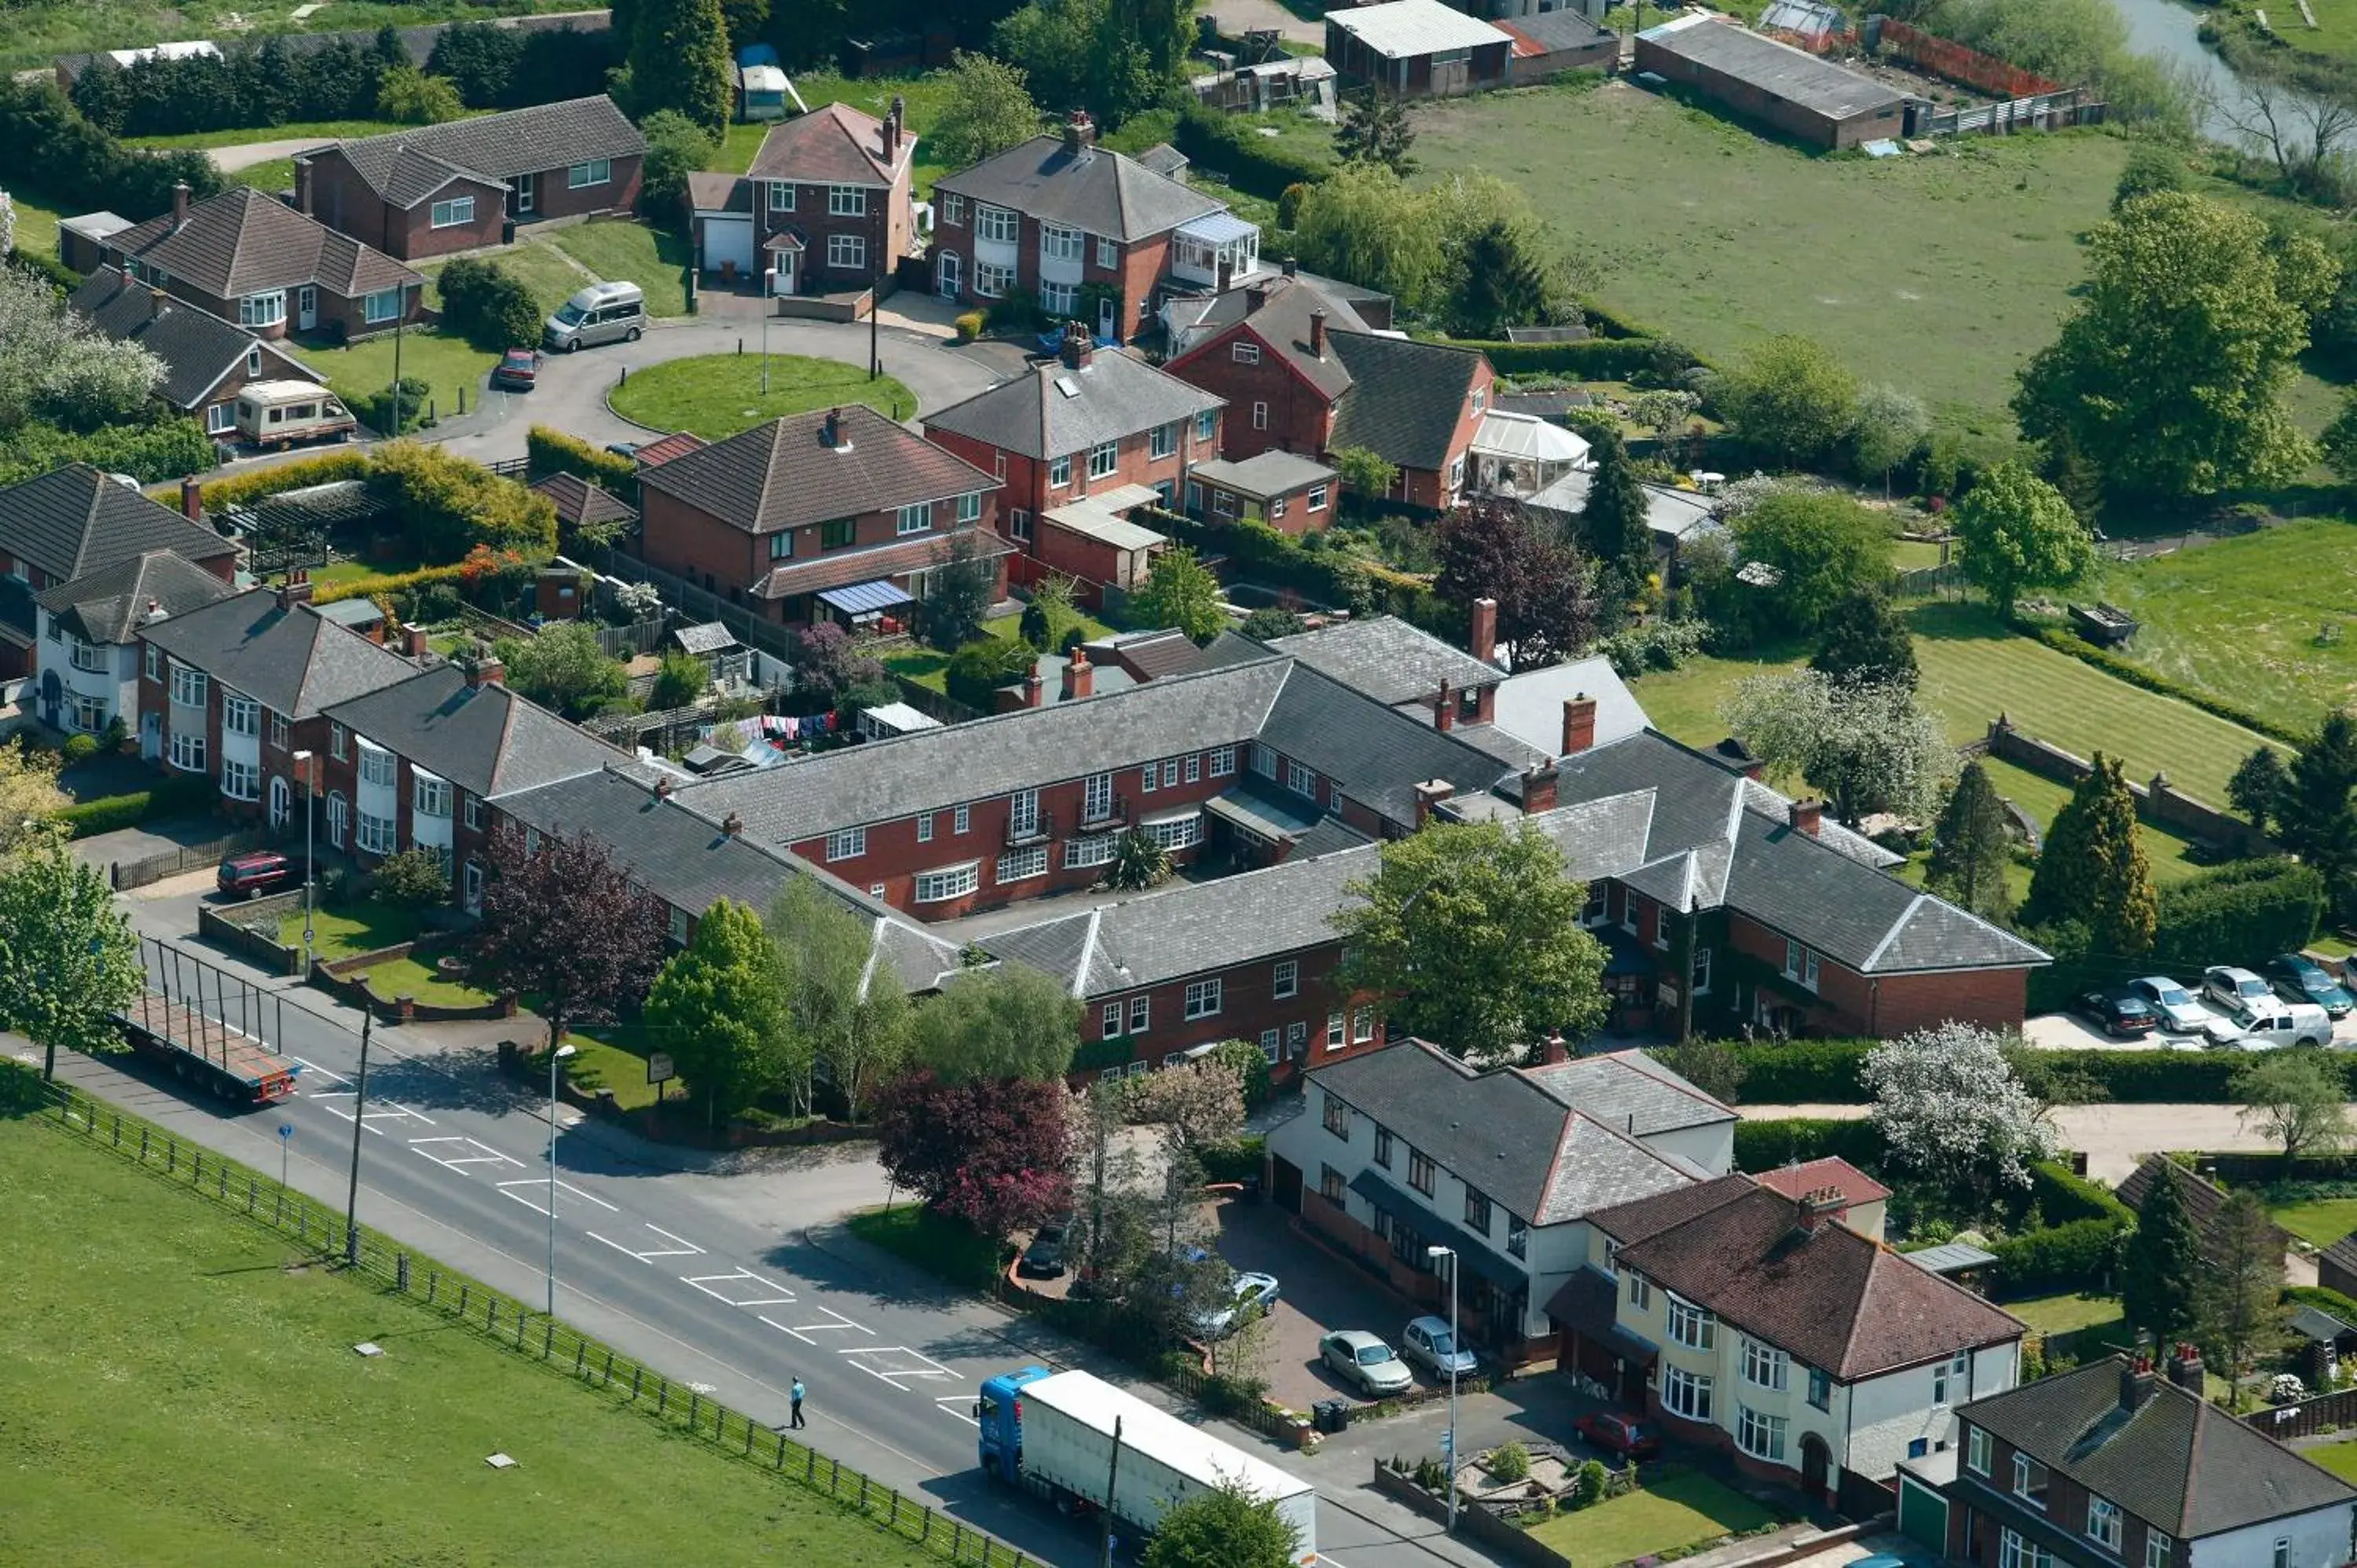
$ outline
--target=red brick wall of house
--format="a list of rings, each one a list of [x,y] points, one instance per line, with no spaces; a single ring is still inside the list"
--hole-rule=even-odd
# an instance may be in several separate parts
[[[310,156],[310,213],[317,220],[396,257],[413,259],[500,244],[507,193],[504,188],[460,178],[407,212],[389,206],[356,174],[339,149],[328,148]],[[476,196],[475,218],[472,223],[437,231],[431,228],[432,201],[465,193]]]
[[[263,351],[259,373],[251,377],[247,374],[244,361],[241,360],[207,395],[204,402],[190,412],[200,420],[204,420],[206,408],[218,404],[230,406],[233,412],[236,397],[245,385],[256,381],[281,380],[316,380],[317,376],[266,346]],[[226,558],[220,564],[231,568],[223,580],[233,579],[233,560]]]
[[[1110,283],[1119,285],[1122,295],[1116,336],[1125,340],[1140,329],[1168,270],[1170,238],[1168,232],[1142,238],[1116,247],[1116,266],[1108,269],[1098,265],[1096,234],[1086,236],[1081,274],[1082,285]],[[938,218],[929,254],[936,291],[939,285],[941,256],[952,252],[960,257],[960,302],[985,309],[996,302],[974,292],[974,201],[966,199],[955,221]],[[1020,215],[1016,268],[1017,286],[1038,295],[1039,288],[1039,224],[1028,213]]]
[[[785,564],[770,556],[770,534],[756,535],[650,486],[641,494],[641,552],[649,563],[756,609],[773,619],[785,619],[784,600],[751,600],[745,592],[778,564]],[[898,538],[895,514],[878,511],[860,514],[856,520],[854,543],[845,549],[891,543]],[[801,563],[823,558],[821,523],[796,528],[791,561]],[[935,501],[933,538],[946,538],[952,532],[953,500]],[[994,532],[996,490],[985,489],[980,529]]]
[[[1820,954],[1818,1004],[1808,1013],[1811,1026],[1827,1034],[1889,1037],[1953,1018],[1996,1028],[2018,1027],[2026,1012],[2027,971],[2019,968],[1953,971],[1875,977],[1864,975]],[[1729,913],[1727,940],[1736,950],[1780,970],[1785,961],[1785,938],[1739,914]]]
[[[1245,321],[1201,343],[1165,367],[1169,372],[1227,401],[1221,454],[1231,460],[1243,460],[1275,448],[1315,456],[1325,449],[1334,407],[1322,392],[1289,366],[1280,349],[1263,341]],[[1246,365],[1234,360],[1232,344],[1241,339],[1260,346],[1259,362]],[[1255,424],[1255,404],[1266,404],[1266,426]]]
[[[1127,1040],[1133,1047],[1125,1059],[1160,1068],[1169,1055],[1198,1046],[1233,1038],[1259,1044],[1265,1030],[1277,1029],[1281,1067],[1289,1074],[1378,1047],[1376,1043],[1329,1052],[1324,1047],[1329,1014],[1338,1006],[1331,994],[1331,977],[1340,957],[1339,941],[1289,952],[1277,953],[1141,989],[1092,994],[1087,998],[1081,1026],[1083,1041]],[[1188,983],[1213,979],[1221,983],[1221,1011],[1196,1020],[1185,1017]],[[1296,993],[1283,999],[1275,995],[1275,967],[1286,961],[1297,965]],[[1136,997],[1148,998],[1147,1028],[1134,1036],[1126,1026]],[[1107,1029],[1107,1009],[1117,1009],[1119,1026]],[[1297,1042],[1287,1039],[1295,1025],[1301,1030]]]
[[[518,221],[520,227],[533,221],[609,213],[630,213],[635,209],[641,188],[642,158],[634,155],[610,159],[610,177],[607,182],[576,190],[567,188],[565,168],[562,166],[536,174],[536,211]]]
[[[1467,398],[1459,406],[1457,426],[1451,435],[1448,452],[1450,462],[1465,459],[1469,469],[1469,451],[1482,416],[1473,410],[1477,393],[1485,410],[1494,396],[1495,371],[1482,356],[1469,384]],[[1440,511],[1453,506],[1462,489],[1452,492],[1448,484],[1448,467],[1437,470],[1403,467],[1399,495],[1410,505]]]
[[[813,293],[861,288],[872,284],[879,271],[888,276],[912,242],[914,220],[909,164],[903,162],[892,187],[864,187],[866,212],[857,217],[832,215],[828,185],[792,181],[794,207],[790,210],[772,211],[769,204],[770,181],[754,181],[756,266],[766,264],[767,253],[760,249],[769,239],[791,227],[802,232],[806,247],[800,261],[796,292]],[[864,262],[858,268],[835,268],[828,263],[828,238],[839,234],[857,235],[866,242]]]
[[[1107,477],[1091,478],[1087,452],[1071,453],[1071,481],[1062,487],[1050,486],[1051,463],[1020,455],[952,431],[927,429],[927,438],[988,474],[1005,473],[995,493],[998,515],[1003,519],[1017,509],[1028,514],[1030,540],[1023,541],[1029,553],[1045,556],[1038,517],[1046,510],[1093,493],[1133,483],[1151,487],[1168,482],[1174,505],[1183,502],[1183,474],[1188,466],[1220,455],[1222,433],[1215,414],[1213,435],[1209,441],[1198,441],[1193,419],[1181,421],[1171,454],[1158,458],[1152,456],[1150,430],[1124,436],[1118,443],[1116,471]],[[1091,581],[1108,581],[1110,576],[1091,574]],[[1060,565],[1059,569],[1077,572],[1081,568]],[[1103,552],[1108,563],[1114,552]],[[1000,531],[1015,537],[1009,527]]]
[[[1967,1503],[1953,1501],[1949,1512],[1948,1558],[1954,1562],[1999,1568],[2002,1519],[1993,1512],[1980,1518],[1976,1532],[1967,1532],[1967,1515],[1973,1511]],[[2050,1473],[2044,1516],[2055,1521],[2075,1521],[2083,1527],[2087,1516],[2088,1489],[2058,1471]],[[2146,1542],[2150,1525],[2132,1512],[2122,1509],[2120,1562],[2142,1564],[2146,1560]],[[1991,1434],[1992,1460],[1989,1476],[1982,1478],[2000,1491],[2011,1491],[2015,1446]],[[2180,1540],[2174,1541],[2170,1562],[2175,1568],[2190,1562],[2191,1542]],[[1960,1431],[1955,1444],[1962,1451],[1966,1443]],[[2024,1503],[2023,1511],[2035,1517],[2038,1510]]]

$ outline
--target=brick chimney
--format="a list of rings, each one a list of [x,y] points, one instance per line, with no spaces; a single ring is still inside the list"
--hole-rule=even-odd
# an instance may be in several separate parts
[[[1456,714],[1455,694],[1449,683],[1444,679],[1440,683],[1435,701],[1435,721],[1437,729],[1445,732],[1452,730]]]
[[[1328,312],[1321,308],[1311,311],[1309,318],[1309,351],[1313,358],[1322,360],[1325,357],[1328,317]]]
[[[1084,110],[1073,110],[1067,118],[1063,132],[1064,146],[1067,153],[1077,156],[1094,147],[1096,138],[1096,128],[1091,115]]]
[[[307,569],[298,567],[290,570],[286,582],[276,590],[276,602],[281,609],[290,609],[296,606],[311,602],[314,587],[308,578]]]
[[[1483,597],[1475,599],[1471,608],[1469,631],[1469,650],[1474,658],[1485,663],[1493,662],[1496,650],[1499,603],[1494,598]]]
[[[1721,740],[1714,749],[1720,758],[1736,767],[1746,778],[1755,781],[1760,780],[1764,770],[1759,760],[1739,739],[1730,736]]]
[[[744,824],[740,816],[732,811],[725,816],[720,825],[720,830],[724,836],[733,839],[740,837],[742,832]]]
[[[2167,1363],[2167,1374],[2170,1382],[2200,1398],[2204,1396],[2205,1380],[2203,1361],[2199,1348],[2189,1342],[2180,1342],[2175,1348]]]
[[[2134,1412],[2151,1399],[2158,1380],[2152,1360],[2148,1355],[2139,1352],[2131,1358],[2124,1359],[2119,1371],[2119,1407],[2124,1412]]]
[[[1414,785],[1415,807],[1415,826],[1419,829],[1425,825],[1436,806],[1454,794],[1454,785],[1447,780],[1430,780]]]
[[[1270,293],[1265,283],[1253,283],[1246,285],[1245,295],[1248,314],[1258,312],[1266,305]]]
[[[197,478],[189,477],[182,479],[180,487],[181,510],[184,516],[192,521],[202,523],[205,520],[200,484]]]
[[[1039,708],[1043,703],[1044,682],[1036,666],[1026,674],[1023,682],[1023,706],[1029,708]]]
[[[423,659],[430,650],[429,637],[423,627],[412,626],[404,629],[404,652],[413,659]]]
[[[1799,1225],[1805,1231],[1814,1235],[1827,1221],[1839,1219],[1848,1207],[1847,1199],[1838,1187],[1823,1187],[1803,1194],[1798,1201],[1800,1206]]]
[[[190,188],[185,181],[178,181],[173,188],[172,214],[172,232],[176,233],[185,227],[188,220],[190,193]]]
[[[1555,1065],[1568,1061],[1570,1053],[1567,1044],[1560,1031],[1556,1030],[1550,1033],[1541,1045],[1541,1065]]]
[[[654,785],[654,795],[657,800],[669,800],[675,789],[675,784],[668,773],[658,777]]]
[[[1560,756],[1568,757],[1583,753],[1594,746],[1598,701],[1582,692],[1564,701]]]
[[[313,176],[308,159],[296,159],[293,166],[295,201],[296,210],[307,216],[312,215],[313,197]]]
[[[1071,650],[1062,676],[1062,699],[1067,702],[1086,699],[1092,695],[1093,671],[1084,648],[1075,646]]]
[[[1789,811],[1789,821],[1792,828],[1813,836],[1819,834],[1822,821],[1823,802],[1813,799],[1792,800]]]
[[[1094,349],[1092,333],[1080,321],[1067,322],[1060,348],[1060,360],[1066,368],[1075,371],[1085,371],[1092,365]]]
[[[468,673],[468,683],[470,688],[479,689],[489,686],[502,686],[504,680],[504,664],[496,658],[485,657],[475,661]]]
[[[1534,766],[1523,773],[1522,789],[1523,809],[1526,814],[1535,814],[1555,810],[1558,801],[1559,774],[1553,766]]]

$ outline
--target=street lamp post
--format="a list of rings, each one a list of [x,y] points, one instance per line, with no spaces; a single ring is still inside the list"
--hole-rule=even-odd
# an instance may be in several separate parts
[[[1447,1257],[1450,1293],[1449,1336],[1449,1399],[1448,1441],[1448,1506],[1447,1530],[1453,1534],[1458,1516],[1458,1458],[1457,1451],[1458,1381],[1457,1361],[1459,1351],[1458,1277],[1459,1254],[1451,1247],[1434,1245],[1427,1248],[1427,1258],[1436,1262]]]
[[[312,770],[316,754],[307,749],[292,752],[292,759],[299,769],[304,787],[306,826],[306,849],[304,895],[304,950],[305,973],[308,972],[314,951],[313,886],[315,869],[313,826],[316,801]]]
[[[555,1283],[555,1157],[557,1085],[558,1063],[576,1055],[576,1048],[570,1045],[556,1046],[551,1052],[550,1064],[548,1162],[548,1230],[546,1311],[549,1316],[554,1316]]]

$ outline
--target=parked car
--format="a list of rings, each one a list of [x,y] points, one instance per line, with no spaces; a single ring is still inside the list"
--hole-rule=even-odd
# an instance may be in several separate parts
[[[2236,1009],[2231,1016],[2238,1031],[2235,1047],[2244,1050],[2264,1050],[2287,1046],[2324,1046],[2332,1040],[2332,1024],[2321,1007],[2313,1004],[2285,1002],[2270,994],[2254,1003]]]
[[[303,442],[351,439],[358,432],[358,422],[339,398],[312,381],[290,379],[250,381],[238,393],[233,421],[238,435],[256,446],[284,450]]]
[[[276,852],[260,851],[237,855],[222,862],[217,872],[217,887],[225,896],[253,898],[298,879],[300,869],[287,855]]]
[[[1379,1337],[1366,1331],[1340,1330],[1328,1334],[1318,1342],[1321,1359],[1332,1369],[1371,1399],[1405,1392],[1414,1386],[1413,1376],[1409,1369]]]
[[[1459,1378],[1469,1376],[1478,1369],[1478,1359],[1472,1352],[1458,1346],[1447,1320],[1428,1314],[1411,1320],[1403,1331],[1402,1358],[1425,1369],[1437,1380],[1446,1381],[1453,1371]]]
[[[1615,1412],[1591,1412],[1577,1417],[1573,1423],[1576,1432],[1590,1444],[1608,1453],[1627,1458],[1650,1458],[1658,1455],[1660,1446],[1658,1433],[1631,1416]]]
[[[643,294],[638,285],[624,281],[594,284],[577,292],[544,324],[544,342],[550,349],[571,352],[583,347],[640,338],[646,324]]]
[[[2273,993],[2266,982],[2249,970],[2232,966],[2213,966],[2203,971],[2203,995],[2230,1011],[2245,1004],[2261,1003],[2273,997]]]
[[[1248,1312],[1265,1313],[1274,1309],[1281,1292],[1276,1277],[1262,1273],[1244,1273],[1235,1275],[1231,1282],[1232,1295],[1226,1304],[1198,1312],[1191,1320],[1198,1334],[1206,1338],[1222,1338],[1233,1332]]]
[[[519,391],[532,391],[535,385],[540,356],[536,349],[519,347],[508,349],[491,373],[490,381],[493,386]]]
[[[2357,1007],[2357,1000],[2320,966],[2302,954],[2287,953],[2270,961],[2263,972],[2272,982],[2278,994],[2287,1001],[2311,1003],[2323,1008],[2330,1018],[2339,1021]]]
[[[1067,1213],[1052,1217],[1038,1228],[1017,1263],[1017,1273],[1024,1277],[1053,1278],[1061,1276],[1067,1270],[1067,1253],[1074,1215]]]
[[[2232,1037],[2231,1028],[2220,1015],[2201,1004],[2189,991],[2167,976],[2149,976],[2132,981],[2128,988],[2148,1003],[2160,1019],[2158,1026],[2164,1031],[2194,1034],[2222,1042]]]
[[[2073,1010],[2109,1036],[2140,1040],[2158,1026],[2159,1015],[2143,996],[2128,988],[2098,989],[2083,993],[2074,1003]]]

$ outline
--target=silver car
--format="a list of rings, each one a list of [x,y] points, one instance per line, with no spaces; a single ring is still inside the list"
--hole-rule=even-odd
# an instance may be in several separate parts
[[[2191,1034],[2209,1043],[2224,1045],[2235,1038],[2238,1032],[2229,1020],[2201,1004],[2187,989],[2167,976],[2149,976],[2132,981],[2128,989],[2151,1005],[2160,1019],[2163,1032]]]
[[[1446,1381],[1453,1371],[1459,1379],[1472,1375],[1479,1364],[1473,1353],[1458,1346],[1447,1320],[1429,1314],[1412,1320],[1404,1329],[1401,1354],[1405,1359],[1422,1367],[1439,1381]]]
[[[1329,1333],[1319,1341],[1320,1357],[1327,1366],[1369,1398],[1379,1398],[1404,1393],[1414,1388],[1414,1377],[1409,1369],[1381,1338],[1366,1331],[1345,1330]]]
[[[2262,1005],[2273,1000],[2275,994],[2265,980],[2247,969],[2232,966],[2213,966],[2203,971],[2203,993],[2206,998],[2229,1010],[2243,1006]]]
[[[1265,1273],[1244,1273],[1235,1275],[1231,1282],[1232,1295],[1224,1304],[1196,1313],[1192,1322],[1199,1335],[1206,1338],[1222,1338],[1235,1331],[1247,1314],[1261,1315],[1273,1311],[1281,1294],[1278,1279]]]

